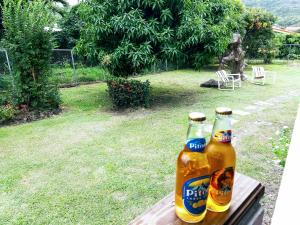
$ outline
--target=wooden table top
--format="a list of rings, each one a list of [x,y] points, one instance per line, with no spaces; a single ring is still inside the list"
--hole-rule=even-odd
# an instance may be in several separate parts
[[[232,225],[237,224],[242,217],[252,205],[264,195],[264,188],[261,183],[253,179],[243,175],[236,173],[233,194],[232,204],[229,210],[223,213],[216,213],[208,211],[204,221],[197,224],[201,225]],[[128,224],[133,225],[184,225],[189,224],[182,221],[177,217],[175,213],[174,200],[174,193],[171,193],[156,204],[134,220]]]

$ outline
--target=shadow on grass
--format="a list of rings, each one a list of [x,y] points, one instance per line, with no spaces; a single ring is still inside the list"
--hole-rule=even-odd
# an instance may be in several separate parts
[[[150,107],[153,109],[161,108],[166,107],[170,107],[187,106],[197,102],[197,98],[198,94],[195,90],[191,90],[180,88],[160,87],[154,86],[151,92],[151,96]]]
[[[63,104],[66,108],[70,108],[73,110],[87,111],[96,110],[100,110],[98,109],[105,110],[111,108],[111,103],[107,92],[106,91],[106,86],[102,84],[96,84],[92,85],[85,85],[68,89],[62,89],[62,94]]]

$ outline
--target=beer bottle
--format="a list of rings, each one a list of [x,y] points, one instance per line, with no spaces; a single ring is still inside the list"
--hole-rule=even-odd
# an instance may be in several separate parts
[[[206,119],[205,115],[201,113],[189,113],[189,125],[185,147],[178,156],[176,174],[175,208],[177,216],[185,222],[194,223],[201,222],[204,218],[207,210],[206,207],[210,177],[210,168],[205,151],[206,141],[203,134],[203,123]]]
[[[216,109],[216,117],[214,125],[211,139],[205,150],[207,153],[208,160],[211,167],[211,179],[207,204],[208,210],[216,212],[223,212],[227,210],[230,206],[232,195],[234,179],[234,174],[236,163],[236,154],[234,149],[231,143],[232,135],[231,120],[232,110],[229,108],[225,108],[221,107]]]

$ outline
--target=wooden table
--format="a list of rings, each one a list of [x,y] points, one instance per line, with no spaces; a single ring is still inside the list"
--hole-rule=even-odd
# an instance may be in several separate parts
[[[206,218],[202,222],[197,224],[206,225],[253,225],[258,225],[262,224],[263,211],[259,203],[260,200],[264,194],[264,188],[261,183],[253,179],[237,173],[235,177],[235,182],[233,194],[232,204],[229,210],[223,213],[216,213],[208,211]],[[179,219],[175,214],[174,199],[174,193],[172,193],[167,196],[134,220],[129,225],[181,225],[187,224]]]

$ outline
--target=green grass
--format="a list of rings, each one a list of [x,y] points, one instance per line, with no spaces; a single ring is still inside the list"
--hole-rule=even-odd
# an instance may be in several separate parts
[[[222,92],[217,90],[200,88],[199,83],[215,77],[213,72],[207,70],[199,72],[188,70],[175,71],[149,75],[137,78],[143,80],[149,79],[152,85],[152,105],[151,109],[128,110],[121,112],[113,112],[106,90],[106,84],[95,84],[61,90],[63,102],[63,113],[51,118],[26,124],[0,128],[0,224],[126,224],[153,204],[173,190],[174,186],[175,161],[184,144],[187,126],[187,116],[190,111],[201,111],[207,114],[209,124],[213,122],[215,106],[228,106],[234,109],[240,109],[259,100],[265,100],[285,93],[289,90],[299,90],[300,84],[299,68],[273,65],[268,69],[278,71],[278,81],[273,85],[259,86],[245,83],[242,89],[231,92]],[[238,171],[254,177],[264,182],[270,182],[270,176],[280,176],[276,174],[270,174],[274,165],[273,160],[275,158],[269,138],[276,138],[275,132],[284,125],[293,126],[299,99],[291,96],[289,100],[275,105],[269,110],[243,117],[237,117],[240,121],[235,127],[236,133],[245,133],[236,148],[238,156]],[[259,120],[273,122],[273,126],[255,126],[254,121]]]
[[[50,81],[55,84],[69,84],[77,82],[81,83],[82,82],[86,82],[103,81],[106,79],[107,73],[105,70],[99,67],[87,67],[89,68],[82,67],[76,68],[75,72],[71,67],[62,68],[58,67],[54,67],[52,70],[52,74],[50,78]]]

